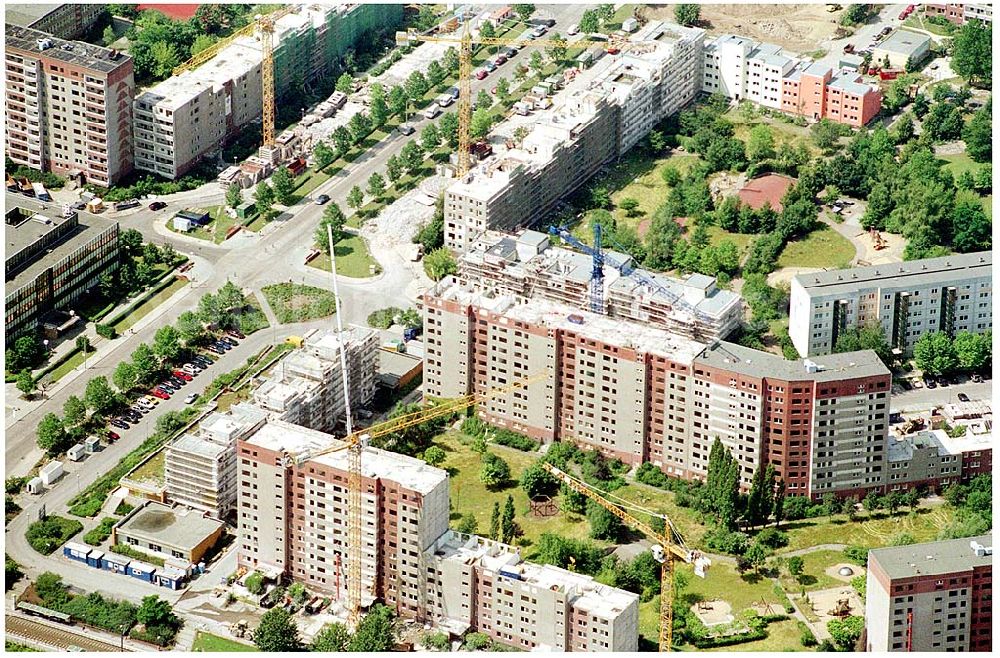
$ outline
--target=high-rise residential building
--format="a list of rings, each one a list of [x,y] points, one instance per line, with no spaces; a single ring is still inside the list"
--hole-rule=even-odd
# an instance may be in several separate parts
[[[757,43],[747,38],[729,34],[720,36],[705,45],[702,90],[711,94],[717,93],[737,101],[748,100],[764,106],[816,120],[825,118],[856,127],[864,126],[880,111],[881,93],[877,86],[865,84],[861,76],[844,71],[836,72],[828,66],[789,54],[775,44]]]
[[[236,440],[252,432],[265,421],[268,413],[249,403],[239,403],[232,406],[227,413],[212,413],[199,424],[197,433],[186,433],[168,445],[165,452],[164,469],[166,490],[169,501],[207,512],[220,519],[225,519],[235,512],[237,493]]]
[[[743,317],[743,303],[738,294],[719,289],[714,278],[699,274],[691,274],[679,279],[637,268],[631,257],[614,251],[606,251],[603,273],[602,311],[612,317],[632,320],[701,340],[725,338],[738,327]],[[459,257],[456,277],[459,282],[481,290],[551,301],[593,310],[591,291],[593,260],[589,255],[552,245],[548,235],[532,230],[522,230],[515,235],[487,232]]]
[[[869,550],[865,598],[866,650],[876,652],[989,652],[992,647],[992,533],[975,537]]]
[[[592,577],[567,571],[551,565],[536,565],[522,561],[518,549],[485,538],[449,531],[440,537],[426,553],[428,568],[428,619],[458,635],[472,629],[484,633],[496,640],[523,650],[534,650],[586,652],[638,651],[638,595],[598,583]]]
[[[371,400],[375,393],[379,343],[378,333],[373,329],[357,326],[348,326],[341,336],[334,329],[316,329],[303,336],[303,345],[282,358],[271,371],[271,375],[253,393],[254,402],[277,419],[322,431],[332,431],[344,420],[345,406],[340,353],[342,344],[345,350],[351,404],[354,411]]]
[[[172,77],[146,90],[135,99],[135,166],[168,178],[177,178],[193,168],[204,156],[215,151],[262,115],[261,46],[257,38],[246,36],[235,40],[202,66]],[[401,22],[403,7],[399,4],[356,3],[333,5],[308,5],[278,19],[274,31],[274,59],[276,94],[279,98],[298,81],[307,84],[326,74],[350,48],[377,32],[394,29]]]
[[[952,3],[926,3],[922,5],[927,16],[941,16],[956,25],[963,25],[971,20],[978,20],[985,23],[992,23],[993,13],[993,5],[985,3],[958,4]]]
[[[494,130],[494,154],[480,163],[461,180],[450,186],[445,195],[445,246],[463,252],[487,230],[511,230],[528,225],[550,211],[560,199],[588,180],[605,162],[626,152],[657,123],[695,99],[701,87],[703,30],[652,21],[631,37],[619,54],[606,56],[592,67],[582,71],[552,98],[552,109],[534,112],[528,125],[519,119],[505,122]],[[514,135],[518,127],[530,128],[523,139]]]
[[[992,329],[992,252],[976,252],[920,260],[799,275],[792,278],[789,326],[789,334],[797,350],[804,356],[828,354],[833,350],[839,336],[848,329],[874,324],[880,325],[893,348],[903,354],[910,354],[916,341],[925,333],[943,331],[952,336],[963,331],[981,333]]]
[[[7,192],[5,220],[5,342],[9,346],[19,337],[46,325],[46,317],[55,312],[71,313],[78,298],[97,286],[102,276],[114,273],[119,266],[119,224],[87,213],[74,211],[67,217],[58,216],[40,202]]]
[[[713,340],[711,345],[644,323],[599,315],[547,299],[529,298],[480,290],[447,277],[424,295],[425,329],[425,395],[452,397],[488,391],[542,373],[548,376],[521,389],[495,397],[479,405],[478,412],[485,421],[544,441],[572,441],[633,465],[649,461],[671,476],[689,479],[706,477],[710,447],[718,436],[739,462],[742,486],[748,487],[753,473],[762,463],[773,463],[792,494],[818,497],[825,493],[857,494],[883,486],[891,374],[872,351],[840,354],[813,361],[788,361],[779,356]]]
[[[6,154],[13,162],[37,169],[75,178],[82,182],[108,187],[132,171],[132,104],[134,93],[133,63],[130,57],[117,51],[80,42],[63,40],[38,30],[7,24],[5,28],[7,97],[6,128]]]
[[[344,450],[296,462],[294,456],[338,444],[334,436],[277,420],[265,423],[248,436],[238,439],[239,564],[299,581],[313,589],[344,597],[347,591],[348,453]],[[427,570],[422,556],[448,528],[449,514],[448,473],[414,458],[374,448],[365,448],[362,455],[362,604],[366,607],[379,598],[405,618],[426,619]]]
[[[49,4],[9,4],[5,6],[5,22],[34,29],[62,39],[79,39],[94,27],[106,10],[106,6],[102,4],[85,4],[81,3],[63,4]]]

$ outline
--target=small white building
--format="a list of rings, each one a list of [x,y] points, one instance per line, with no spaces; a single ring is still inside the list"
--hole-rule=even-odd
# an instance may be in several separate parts
[[[26,489],[29,494],[37,495],[42,493],[44,490],[44,485],[42,479],[39,477],[33,477],[26,485]]]
[[[63,463],[60,461],[51,461],[40,469],[39,476],[45,486],[50,486],[57,481],[64,474]]]
[[[72,461],[76,462],[82,460],[87,453],[86,448],[84,444],[76,444],[67,450],[67,457]]]
[[[190,219],[182,216],[176,216],[172,218],[172,225],[175,230],[182,232],[189,232],[199,225]]]

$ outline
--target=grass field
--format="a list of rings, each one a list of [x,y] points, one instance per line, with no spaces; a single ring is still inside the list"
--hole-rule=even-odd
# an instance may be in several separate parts
[[[750,129],[755,125],[766,125],[771,128],[776,146],[783,143],[791,145],[795,145],[800,143],[805,144],[813,155],[817,155],[819,151],[812,142],[808,127],[798,126],[776,118],[756,114],[748,123],[743,116],[743,110],[738,106],[725,113],[725,118],[733,123],[735,136],[745,142],[748,140]],[[759,113],[761,108],[756,108]]]
[[[262,291],[271,309],[281,323],[301,322],[331,316],[336,312],[336,305],[333,293],[327,290],[312,286],[290,283],[282,283],[265,286]]]
[[[165,456],[166,452],[165,449],[161,449],[151,458],[128,476],[132,480],[139,482],[147,482],[162,485],[164,482]]]
[[[944,168],[951,171],[952,175],[957,178],[966,171],[971,171],[974,175],[989,163],[978,163],[973,161],[968,154],[963,152],[963,153],[952,155],[938,156],[939,160],[945,162]]]
[[[828,550],[821,550],[812,552],[802,556],[804,566],[802,575],[797,579],[788,574],[786,569],[782,567],[779,579],[786,592],[794,594],[802,590],[809,591],[827,589],[848,584],[830,576],[824,572],[833,565],[849,562],[842,551]]]
[[[805,651],[800,642],[800,632],[794,619],[784,620],[767,625],[768,637],[764,639],[726,647],[719,647],[699,650],[713,652],[766,652]]]
[[[198,631],[194,642],[192,646],[192,651],[199,652],[253,652],[257,651],[256,647],[202,631]]]
[[[778,268],[789,267],[840,267],[847,264],[854,259],[856,253],[854,245],[835,230],[827,225],[810,232],[805,238],[791,241],[783,249],[777,263]]]
[[[58,381],[61,377],[70,372],[85,362],[85,354],[81,351],[77,351],[59,366],[48,373],[44,379],[50,382]],[[94,351],[92,347],[88,352],[90,356]]]
[[[226,233],[237,221],[227,215],[225,211],[225,206],[209,206],[200,210],[210,215],[211,221],[204,226],[194,228],[186,232],[177,231],[173,226],[172,220],[167,221],[167,228],[172,231],[219,244],[225,240]]]
[[[159,305],[168,299],[179,290],[189,283],[187,280],[182,278],[177,278],[168,286],[151,297],[132,312],[127,315],[114,325],[116,332],[122,334]]]
[[[985,212],[988,217],[992,218],[992,208],[993,196],[989,195],[982,198],[982,200]]]
[[[337,274],[353,278],[365,278],[373,276],[370,266],[375,265],[374,274],[381,273],[381,268],[376,260],[372,256],[364,239],[359,236],[349,235],[336,244],[335,250],[337,261]],[[328,254],[322,253],[317,257],[309,262],[309,266],[329,272],[330,268],[330,260]]]
[[[740,256],[741,261],[745,256],[751,242],[757,236],[749,234],[733,233],[725,230],[717,226],[709,226],[707,230],[710,240],[710,244],[716,245],[724,240],[728,240],[737,246]]]
[[[934,541],[941,530],[953,520],[953,511],[944,505],[931,508],[919,508],[915,514],[901,513],[892,519],[883,514],[871,519],[867,514],[861,514],[856,522],[850,522],[845,515],[802,520],[782,523],[781,530],[789,533],[789,545],[778,552],[785,552],[830,542],[871,547],[889,546],[893,537],[904,532],[914,537],[917,542]]]
[[[635,228],[642,221],[651,217],[655,210],[666,201],[672,188],[662,180],[662,171],[668,167],[674,167],[683,175],[701,159],[697,156],[684,153],[674,153],[667,157],[653,160],[651,168],[647,159],[640,156],[629,156],[608,178],[608,184],[617,190],[612,195],[612,200],[615,205],[614,215],[618,224],[625,224]],[[625,212],[617,207],[624,198],[634,198],[640,203],[634,217],[627,217]],[[625,181],[619,180],[624,175]]]
[[[503,506],[509,493],[513,495],[517,515],[516,519],[525,534],[516,543],[529,547],[536,543],[542,533],[548,532],[571,538],[586,539],[589,532],[589,524],[583,516],[562,514],[546,518],[536,518],[529,516],[529,502],[526,494],[516,483],[523,471],[538,458],[538,453],[528,453],[498,445],[491,445],[490,450],[505,460],[510,465],[512,481],[507,488],[495,491],[487,489],[479,480],[480,456],[460,441],[461,433],[452,431],[438,437],[434,443],[446,451],[447,457],[440,467],[449,470],[453,522],[457,523],[461,515],[472,514],[476,517],[479,533],[488,533],[493,503],[498,502]],[[530,560],[531,552],[530,547],[526,554]]]

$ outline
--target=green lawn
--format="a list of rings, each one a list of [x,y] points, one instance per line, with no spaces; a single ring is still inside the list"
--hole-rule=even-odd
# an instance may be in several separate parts
[[[938,159],[947,163],[944,168],[950,171],[956,179],[966,171],[971,171],[974,175],[989,163],[977,163],[972,160],[966,152],[958,154],[941,156]]]
[[[796,651],[808,651],[802,647],[800,640],[800,632],[794,618],[783,621],[771,623],[767,627],[768,635],[765,639],[726,647],[720,647],[704,649],[700,651],[719,652],[773,652]]]
[[[832,228],[827,225],[810,232],[804,239],[797,239],[787,243],[780,256],[777,263],[779,268],[788,267],[838,268],[849,264],[854,258],[856,254],[854,245]]]
[[[645,219],[650,218],[656,209],[666,201],[672,188],[662,180],[662,171],[668,167],[674,167],[683,175],[687,173],[691,167],[700,161],[699,156],[683,153],[672,153],[670,156],[653,160],[651,169],[644,158],[638,158],[634,155],[630,156],[624,161],[622,170],[609,177],[617,184],[620,176],[625,175],[627,183],[611,195],[615,206],[614,215],[618,223],[630,225],[634,228]],[[616,206],[625,198],[633,198],[640,202],[635,216],[627,217],[625,212]],[[634,149],[632,153],[637,153],[640,149]]]
[[[172,283],[162,290],[151,297],[137,308],[113,325],[118,334],[122,334],[135,324],[143,317],[169,298],[176,292],[188,284],[188,279],[176,278]]]
[[[992,194],[981,198],[985,212],[988,217],[992,218],[992,206],[993,198]]]
[[[707,230],[710,240],[710,244],[717,245],[725,239],[735,244],[739,252],[741,261],[745,256],[752,240],[758,236],[750,234],[733,233],[721,228],[717,226],[709,226]]]
[[[302,175],[305,179],[304,181],[295,191],[296,202],[305,197],[319,186],[330,179],[330,174],[323,171],[310,171]]]
[[[257,651],[256,647],[252,645],[239,642],[202,631],[198,631],[191,650],[197,652],[253,652]]]
[[[802,556],[804,566],[802,575],[797,579],[788,574],[787,569],[781,568],[780,581],[787,593],[794,594],[804,589],[808,591],[827,589],[847,584],[843,581],[828,575],[824,572],[833,565],[849,562],[842,551],[826,550],[812,552]]]
[[[312,286],[290,283],[282,283],[266,286],[262,290],[269,305],[280,323],[299,322],[331,316],[336,312],[335,298],[332,292]]]
[[[211,219],[209,223],[204,226],[197,227],[187,232],[181,232],[174,229],[172,219],[167,221],[167,227],[169,230],[219,244],[225,240],[226,233],[238,222],[226,214],[225,210],[225,206],[211,206],[199,210],[208,214]]]
[[[561,512],[556,516],[545,518],[536,518],[529,515],[530,506],[527,496],[516,483],[523,471],[539,457],[538,453],[528,453],[498,445],[491,445],[490,450],[505,460],[510,465],[513,483],[508,488],[497,491],[488,490],[479,480],[480,456],[458,440],[465,435],[457,432],[450,432],[436,438],[434,443],[446,451],[447,457],[440,467],[449,470],[452,508],[452,525],[456,525],[462,515],[471,513],[476,517],[479,533],[488,533],[493,503],[498,502],[503,506],[508,494],[513,494],[517,515],[517,522],[525,533],[516,543],[529,547],[536,543],[542,533],[548,532],[571,538],[587,539],[589,531],[589,523],[580,515],[568,515]],[[526,554],[530,560],[531,552],[530,547]]]
[[[349,235],[336,244],[335,250],[337,261],[337,274],[353,278],[365,278],[373,276],[370,266],[375,265],[374,275],[380,273],[381,268],[372,256],[364,239],[355,235]],[[330,271],[330,260],[328,254],[322,253],[310,262],[309,266],[326,271]]]
[[[770,127],[775,140],[776,146],[783,143],[790,145],[805,144],[813,155],[817,155],[819,151],[812,142],[808,128],[790,123],[775,117],[770,117],[759,113],[763,109],[756,106],[757,113],[749,122],[744,119],[741,108],[737,105],[723,116],[734,124],[734,132],[736,137],[746,142],[753,125],[762,124]]]
[[[165,449],[160,449],[155,455],[127,476],[131,480],[141,483],[147,482],[152,484],[161,485],[164,483],[165,456],[166,452]]]
[[[47,382],[56,382],[63,376],[76,368],[80,365],[84,363],[86,355],[81,351],[77,350],[74,354],[56,368],[51,371],[44,377]],[[94,350],[92,347],[87,354],[93,355]]]
[[[914,537],[917,542],[935,541],[939,532],[950,523],[954,515],[952,510],[944,505],[931,508],[918,508],[916,515],[901,513],[892,519],[883,513],[871,519],[866,513],[859,514],[857,522],[850,522],[844,514],[782,523],[781,530],[789,533],[789,545],[778,552],[785,552],[831,542],[872,547],[888,546],[894,536],[904,532]]]

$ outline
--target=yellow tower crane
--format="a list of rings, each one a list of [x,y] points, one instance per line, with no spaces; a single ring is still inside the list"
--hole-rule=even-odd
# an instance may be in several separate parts
[[[470,170],[470,132],[472,100],[471,87],[473,51],[473,44],[509,46],[520,48],[531,46],[540,47],[559,46],[564,48],[577,45],[601,45],[611,54],[617,54],[628,40],[617,36],[610,37],[606,40],[586,38],[576,39],[572,42],[562,39],[549,39],[543,40],[474,36],[470,33],[468,20],[464,25],[461,36],[442,36],[419,33],[412,29],[407,31],[397,31],[395,39],[397,45],[410,45],[421,42],[458,44],[459,53],[458,146],[458,174],[460,178]]]
[[[643,532],[652,539],[658,542],[652,549],[653,556],[661,565],[660,622],[659,651],[664,652],[672,651],[673,627],[673,592],[674,572],[673,559],[678,557],[686,562],[694,564],[694,574],[704,578],[710,565],[710,560],[685,546],[682,538],[667,516],[644,508],[606,492],[600,492],[584,482],[547,463],[543,463],[543,467],[558,480],[574,491],[578,492],[605,508],[630,526]],[[658,531],[648,524],[624,510],[624,506],[647,516],[661,519],[664,523],[664,531]],[[613,502],[610,498],[615,498],[617,502]]]
[[[382,437],[442,416],[447,416],[550,377],[550,371],[543,371],[523,379],[480,393],[442,401],[424,409],[399,416],[352,433],[336,444],[318,450],[302,452],[292,456],[287,465],[299,466],[323,455],[348,450],[348,490],[347,575],[349,624],[355,629],[360,618],[361,599],[362,523],[362,452],[372,439]]]
[[[262,46],[262,121],[263,143],[266,148],[274,146],[275,97],[273,43],[274,24],[282,17],[298,10],[300,5],[289,5],[268,14],[256,15],[253,22],[196,54],[173,70],[174,75],[196,68],[207,62],[240,37],[258,35]]]

